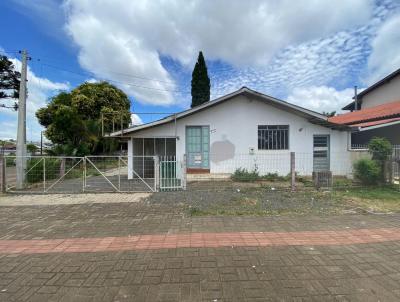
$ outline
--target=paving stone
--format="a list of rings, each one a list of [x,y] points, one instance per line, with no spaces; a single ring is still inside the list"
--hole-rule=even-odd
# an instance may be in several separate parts
[[[112,251],[86,252],[33,253],[0,254],[0,301],[188,301],[281,301],[400,301],[400,240],[394,239],[383,242],[346,243],[337,245],[323,244],[248,246],[214,246],[171,248],[140,250],[124,250],[124,244],[113,241],[118,248]],[[381,229],[389,233],[400,227],[400,215],[360,215],[311,217],[184,217],[181,210],[160,206],[124,203],[123,204],[35,206],[23,207],[0,207],[0,240],[39,240],[44,243],[51,240],[89,238],[104,240],[111,237],[135,238],[134,236],[153,235],[157,243],[163,242],[158,235],[189,235],[195,233],[252,233],[254,237],[266,232],[278,237],[302,231],[305,239],[318,232],[341,234],[350,231],[358,235]],[[90,240],[82,244],[90,244]]]

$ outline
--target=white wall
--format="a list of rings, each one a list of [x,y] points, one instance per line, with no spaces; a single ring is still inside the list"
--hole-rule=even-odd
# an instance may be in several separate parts
[[[232,173],[237,167],[252,169],[256,163],[261,173],[276,172],[282,175],[288,174],[290,170],[290,151],[296,152],[296,170],[303,174],[312,174],[313,134],[329,134],[331,147],[331,170],[336,174],[344,175],[349,173],[349,166],[350,156],[347,150],[347,142],[348,136],[347,132],[337,131],[309,123],[306,119],[282,110],[257,100],[252,100],[240,95],[235,98],[190,116],[177,120],[176,133],[178,137],[176,148],[177,157],[182,158],[185,153],[185,126],[210,125],[210,165],[211,173]],[[289,150],[257,150],[258,144],[258,125],[289,125]],[[174,123],[143,130],[132,134],[132,137],[170,137],[175,135],[175,127]],[[255,155],[249,155],[249,148],[254,148]]]
[[[386,103],[394,102],[396,101],[400,101],[400,75],[397,75],[395,78],[391,79],[391,81],[384,84],[373,90],[362,97],[362,109],[372,107]]]

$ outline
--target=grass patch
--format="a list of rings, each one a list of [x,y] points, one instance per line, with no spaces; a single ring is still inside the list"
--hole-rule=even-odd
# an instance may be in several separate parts
[[[400,212],[400,191],[398,187],[385,186],[383,187],[373,187],[355,188],[351,188],[345,191],[336,191],[332,193],[337,199],[353,204],[366,210],[382,212]]]
[[[193,216],[261,216],[280,215],[301,215],[313,213],[314,214],[328,214],[341,213],[344,208],[344,206],[339,199],[331,198],[330,192],[303,192],[273,191],[265,188],[248,188],[238,191],[215,192],[215,197],[211,203],[207,199],[212,196],[208,195],[202,200],[185,200],[188,207],[188,215]],[[198,191],[198,195],[203,194]],[[224,194],[219,197],[218,194]]]

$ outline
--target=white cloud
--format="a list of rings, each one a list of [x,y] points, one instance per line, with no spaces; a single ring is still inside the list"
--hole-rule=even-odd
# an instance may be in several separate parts
[[[175,103],[174,92],[164,90],[175,90],[176,86],[161,62],[161,56],[167,56],[191,68],[199,50],[203,50],[208,59],[219,60],[238,66],[248,65],[259,66],[266,66],[282,48],[330,35],[335,32],[348,29],[368,21],[371,15],[373,4],[371,0],[321,1],[300,0],[266,1],[257,0],[251,1],[202,1],[198,0],[186,1],[145,1],[105,0],[94,2],[87,0],[67,0],[65,6],[68,15],[66,29],[80,49],[79,58],[81,65],[95,74],[98,78],[112,78],[124,83],[129,80],[120,73],[140,75],[142,77],[157,79],[162,82],[134,79],[130,79],[136,86],[119,85],[140,101],[148,104],[169,105]],[[155,90],[142,88],[137,86],[147,86]],[[293,56],[296,63],[300,60]]]
[[[141,118],[140,119],[139,115],[135,114],[131,114],[131,124],[134,126],[143,124],[143,122]]]
[[[312,86],[305,88],[295,88],[289,96],[288,95],[287,101],[295,104],[321,113],[324,112],[329,112],[333,111],[340,112],[342,107],[351,102],[354,94],[354,90],[350,88],[338,91],[334,88],[325,86]]]
[[[70,88],[69,83],[54,82],[46,78],[39,77],[28,67],[27,77],[28,81],[27,85],[28,91],[28,95],[26,107],[27,115],[27,140],[40,140],[40,132],[42,128],[39,124],[36,118],[35,113],[38,109],[46,105],[46,101],[48,97],[61,90],[67,90]],[[0,109],[0,138],[5,139],[16,138],[18,113],[9,109]],[[21,69],[21,63],[18,59],[10,59],[13,63],[17,71]],[[14,102],[11,100],[7,100],[9,104]]]
[[[372,52],[368,60],[369,76],[367,80],[368,84],[371,84],[382,78],[400,67],[400,14],[386,21],[378,31],[372,43]]]

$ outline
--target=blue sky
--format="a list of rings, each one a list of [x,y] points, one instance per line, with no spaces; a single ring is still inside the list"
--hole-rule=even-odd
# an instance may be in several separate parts
[[[84,81],[107,80],[124,90],[131,98],[133,112],[176,112],[187,108],[190,103],[190,88],[191,72],[199,50],[204,51],[212,84],[212,99],[245,86],[317,111],[338,110],[351,100],[354,85],[364,88],[389,73],[400,67],[400,1],[351,0],[341,1],[316,0],[248,1],[186,1],[70,0],[66,1],[48,0],[27,1],[21,0],[0,1],[0,51],[13,59],[19,69],[18,50],[27,49],[31,56],[28,76],[29,84],[27,131],[28,140],[38,140],[41,128],[34,117],[34,112],[45,104],[48,98],[62,90],[72,89]],[[16,138],[16,113],[0,108],[0,138]],[[140,115],[143,121],[160,117]]]

